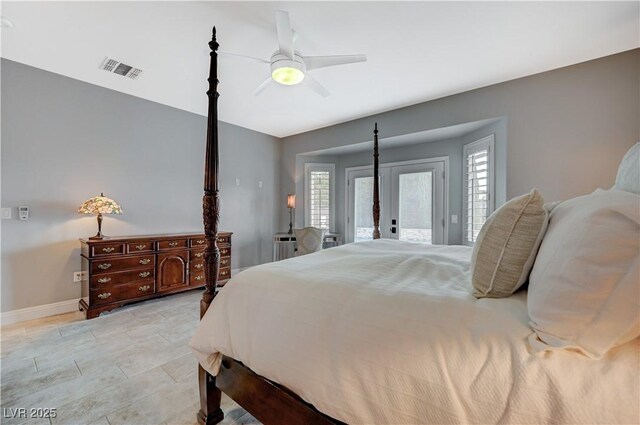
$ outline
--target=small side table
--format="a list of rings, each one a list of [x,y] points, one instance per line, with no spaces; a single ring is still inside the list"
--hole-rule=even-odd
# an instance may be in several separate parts
[[[282,233],[276,233],[273,238],[273,261],[278,261],[293,257],[295,255],[296,245],[296,238],[294,234]],[[326,233],[323,242],[323,249],[325,249],[341,245],[343,240],[342,234],[332,233]]]

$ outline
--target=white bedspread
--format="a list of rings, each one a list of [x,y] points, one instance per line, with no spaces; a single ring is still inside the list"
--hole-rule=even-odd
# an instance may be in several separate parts
[[[223,288],[210,307],[190,344],[204,368],[216,375],[223,354],[241,361],[255,372],[285,386],[328,415],[351,424],[498,423],[639,423],[639,340],[620,346],[599,362],[577,353],[561,351],[535,355],[529,353],[526,339],[532,332],[528,325],[525,291],[505,299],[476,299],[471,295],[469,267],[471,248],[456,246],[430,246],[387,240],[380,240],[341,246],[310,255],[255,267],[238,274]]]

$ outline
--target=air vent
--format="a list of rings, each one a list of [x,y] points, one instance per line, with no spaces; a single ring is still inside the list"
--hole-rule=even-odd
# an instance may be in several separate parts
[[[99,68],[108,72],[109,72],[124,76],[131,79],[137,79],[142,72],[142,70],[120,62],[111,58],[105,57]]]

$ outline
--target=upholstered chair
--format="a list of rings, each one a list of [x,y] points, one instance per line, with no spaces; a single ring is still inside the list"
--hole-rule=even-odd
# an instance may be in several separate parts
[[[326,230],[312,227],[307,227],[302,229],[295,229],[294,232],[296,239],[297,250],[295,255],[298,256],[309,254],[318,251],[322,250],[323,241]]]

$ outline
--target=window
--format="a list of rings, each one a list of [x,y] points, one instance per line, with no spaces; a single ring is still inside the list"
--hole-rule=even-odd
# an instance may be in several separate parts
[[[335,205],[334,199],[335,175],[335,164],[329,164],[307,163],[305,166],[305,226],[309,226],[329,230],[333,229],[335,217],[334,211]]]
[[[463,207],[464,225],[463,242],[467,245],[474,244],[484,223],[493,210],[493,192],[494,134],[465,145],[463,149],[463,171],[464,175],[463,182],[464,188]]]

